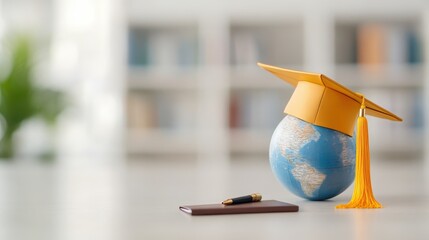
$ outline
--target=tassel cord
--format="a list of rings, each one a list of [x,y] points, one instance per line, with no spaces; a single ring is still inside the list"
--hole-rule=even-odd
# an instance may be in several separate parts
[[[371,181],[370,174],[370,153],[369,148],[368,125],[367,120],[365,116],[365,101],[363,97],[361,108],[360,116],[358,117],[357,126],[356,153],[356,163],[355,184],[353,194],[351,199],[349,203],[336,206],[336,208],[340,209],[351,208],[381,208],[382,206],[375,198],[372,191]]]

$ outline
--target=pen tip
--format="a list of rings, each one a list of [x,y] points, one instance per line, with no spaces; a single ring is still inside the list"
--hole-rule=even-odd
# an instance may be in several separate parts
[[[226,205],[230,205],[234,202],[230,199],[228,199],[224,201],[223,200],[222,204]]]

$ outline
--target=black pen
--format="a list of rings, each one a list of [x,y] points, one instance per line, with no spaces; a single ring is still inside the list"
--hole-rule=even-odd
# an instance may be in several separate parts
[[[247,195],[245,196],[228,199],[223,201],[222,204],[226,205],[230,205],[237,204],[254,202],[261,201],[262,197],[261,194],[257,193],[253,193],[255,194]]]

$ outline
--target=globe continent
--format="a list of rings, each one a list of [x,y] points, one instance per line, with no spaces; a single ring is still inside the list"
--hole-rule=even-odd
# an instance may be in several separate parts
[[[269,155],[271,168],[280,182],[296,195],[311,200],[323,200],[331,198],[338,195],[350,186],[354,179],[355,167],[355,139],[347,135],[337,131],[311,124],[287,114],[279,124],[275,130],[271,139]]]

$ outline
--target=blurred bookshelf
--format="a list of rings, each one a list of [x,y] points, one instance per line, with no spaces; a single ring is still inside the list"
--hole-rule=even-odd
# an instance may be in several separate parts
[[[128,50],[127,97],[127,153],[132,154],[148,154],[152,155],[161,154],[191,154],[196,152],[195,140],[196,98],[196,93],[198,58],[198,43],[196,26],[191,24],[129,24],[128,29],[128,37],[127,46]]]
[[[372,147],[375,151],[393,154],[414,154],[423,152],[424,113],[423,102],[424,72],[423,65],[423,40],[419,18],[403,18],[399,15],[398,19],[392,18],[381,20],[364,18],[360,19],[337,19],[335,26],[335,79],[341,79],[343,84],[363,93],[370,99],[380,104],[403,118],[404,122],[399,124],[371,118],[370,133]]]
[[[317,15],[307,14],[304,7],[285,18],[279,11],[274,11],[273,7],[266,6],[261,11],[268,12],[273,9],[274,14],[246,15],[233,7],[226,13],[215,17],[202,14],[185,16],[171,12],[168,22],[154,13],[144,17],[137,16],[137,9],[129,9],[128,37],[127,140],[128,152],[132,154],[173,154],[189,153],[198,155],[207,148],[200,148],[201,132],[208,127],[223,132],[209,142],[214,146],[227,143],[228,147],[223,150],[226,155],[234,157],[243,154],[254,154],[267,155],[272,132],[283,117],[283,110],[293,91],[289,86],[257,67],[256,63],[261,62],[287,68],[313,72],[323,72],[344,85],[364,94],[369,98],[402,117],[404,123],[396,123],[370,118],[372,152],[414,154],[423,152],[423,132],[425,128],[423,103],[425,74],[424,67],[422,21],[424,13],[417,8],[404,10],[400,15],[395,9],[375,9],[376,14],[357,11],[350,15],[335,13],[343,10],[321,9],[328,13]],[[208,106],[212,107],[215,113],[206,116]],[[217,95],[206,96],[213,89]],[[209,77],[214,80],[209,84],[205,83]],[[213,72],[221,73],[213,77]]]

